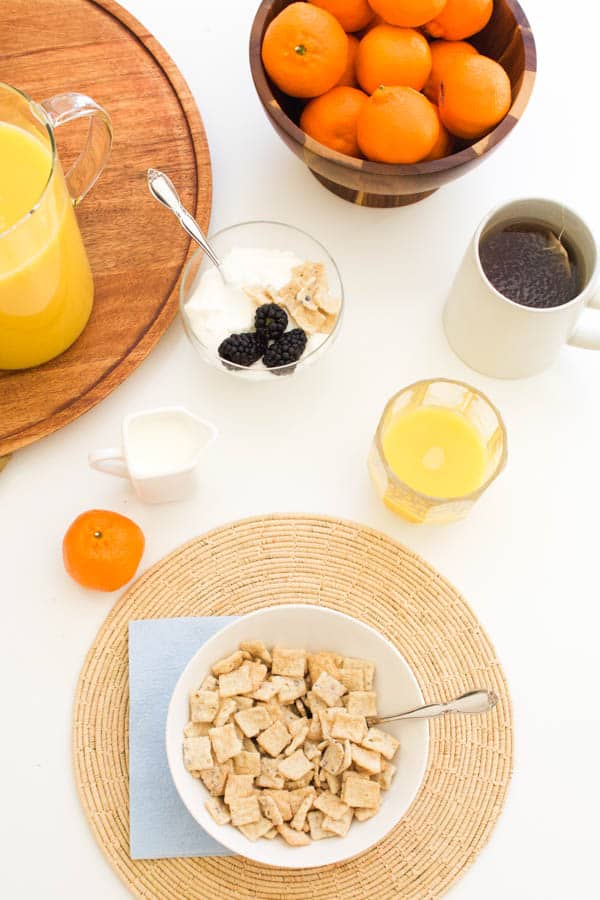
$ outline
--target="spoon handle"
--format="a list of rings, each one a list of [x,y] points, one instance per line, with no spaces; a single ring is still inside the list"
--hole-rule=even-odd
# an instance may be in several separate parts
[[[171,180],[163,173],[150,167],[147,173],[148,186],[151,193],[158,201],[175,215],[186,232],[203,250],[217,268],[221,271],[221,262],[210,246],[194,217],[183,205],[179,196]]]
[[[377,717],[368,717],[367,722],[370,727],[377,724],[386,723],[410,719],[426,719],[439,717],[449,713],[470,714],[480,714],[490,711],[498,703],[498,697],[493,691],[479,690],[464,694],[447,703],[437,703],[424,706],[393,716]]]

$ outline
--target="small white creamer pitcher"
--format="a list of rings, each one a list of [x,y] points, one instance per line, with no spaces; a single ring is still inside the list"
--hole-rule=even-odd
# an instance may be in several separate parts
[[[129,479],[139,499],[148,503],[160,503],[186,499],[194,491],[195,471],[202,452],[216,439],[218,432],[213,424],[200,418],[182,406],[171,406],[152,409],[131,414],[124,419],[122,427],[122,447],[95,451],[89,454],[89,463],[91,467],[105,473]]]

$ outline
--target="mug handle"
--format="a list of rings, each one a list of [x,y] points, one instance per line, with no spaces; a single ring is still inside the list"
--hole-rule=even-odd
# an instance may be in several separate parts
[[[109,448],[92,452],[88,456],[89,465],[93,468],[103,473],[117,476],[129,479],[129,472],[124,458],[120,448]]]
[[[90,120],[85,146],[72,166],[65,174],[68,189],[75,207],[81,202],[97,180],[105,167],[111,151],[113,133],[111,121],[107,112],[91,98],[79,93],[72,92],[53,96],[40,104],[53,128],[57,128],[64,124],[74,120],[86,117]]]
[[[574,331],[568,340],[569,345],[585,349],[600,350],[600,295],[592,298],[582,312]]]

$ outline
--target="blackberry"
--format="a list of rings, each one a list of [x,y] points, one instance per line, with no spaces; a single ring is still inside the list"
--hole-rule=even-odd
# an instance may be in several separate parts
[[[262,305],[256,310],[255,319],[255,328],[257,333],[262,335],[268,340],[278,340],[284,333],[288,324],[288,316],[285,310],[277,304],[272,303]]]
[[[248,367],[259,360],[265,351],[266,347],[266,342],[263,337],[254,333],[242,333],[240,334],[233,334],[224,340],[220,345],[218,349],[219,356],[225,361],[244,367]]]
[[[307,342],[307,338],[305,333],[301,328],[297,328],[285,333],[280,339],[271,344],[265,352],[263,358],[264,365],[268,368],[272,368],[291,364],[297,362],[304,352]]]

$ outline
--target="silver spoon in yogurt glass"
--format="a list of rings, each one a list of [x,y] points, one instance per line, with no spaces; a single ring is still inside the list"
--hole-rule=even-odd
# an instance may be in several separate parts
[[[148,188],[153,197],[174,214],[187,234],[199,245],[218,270],[224,283],[228,284],[223,270],[221,261],[211,246],[194,217],[183,205],[179,196],[170,178],[162,172],[150,167],[147,171]]]
[[[495,707],[498,702],[498,697],[493,691],[483,690],[477,690],[465,694],[447,703],[438,703],[422,706],[406,712],[391,716],[379,716],[367,717],[367,723],[369,727],[380,724],[410,719],[425,719],[439,717],[451,713],[473,715],[486,713]]]

